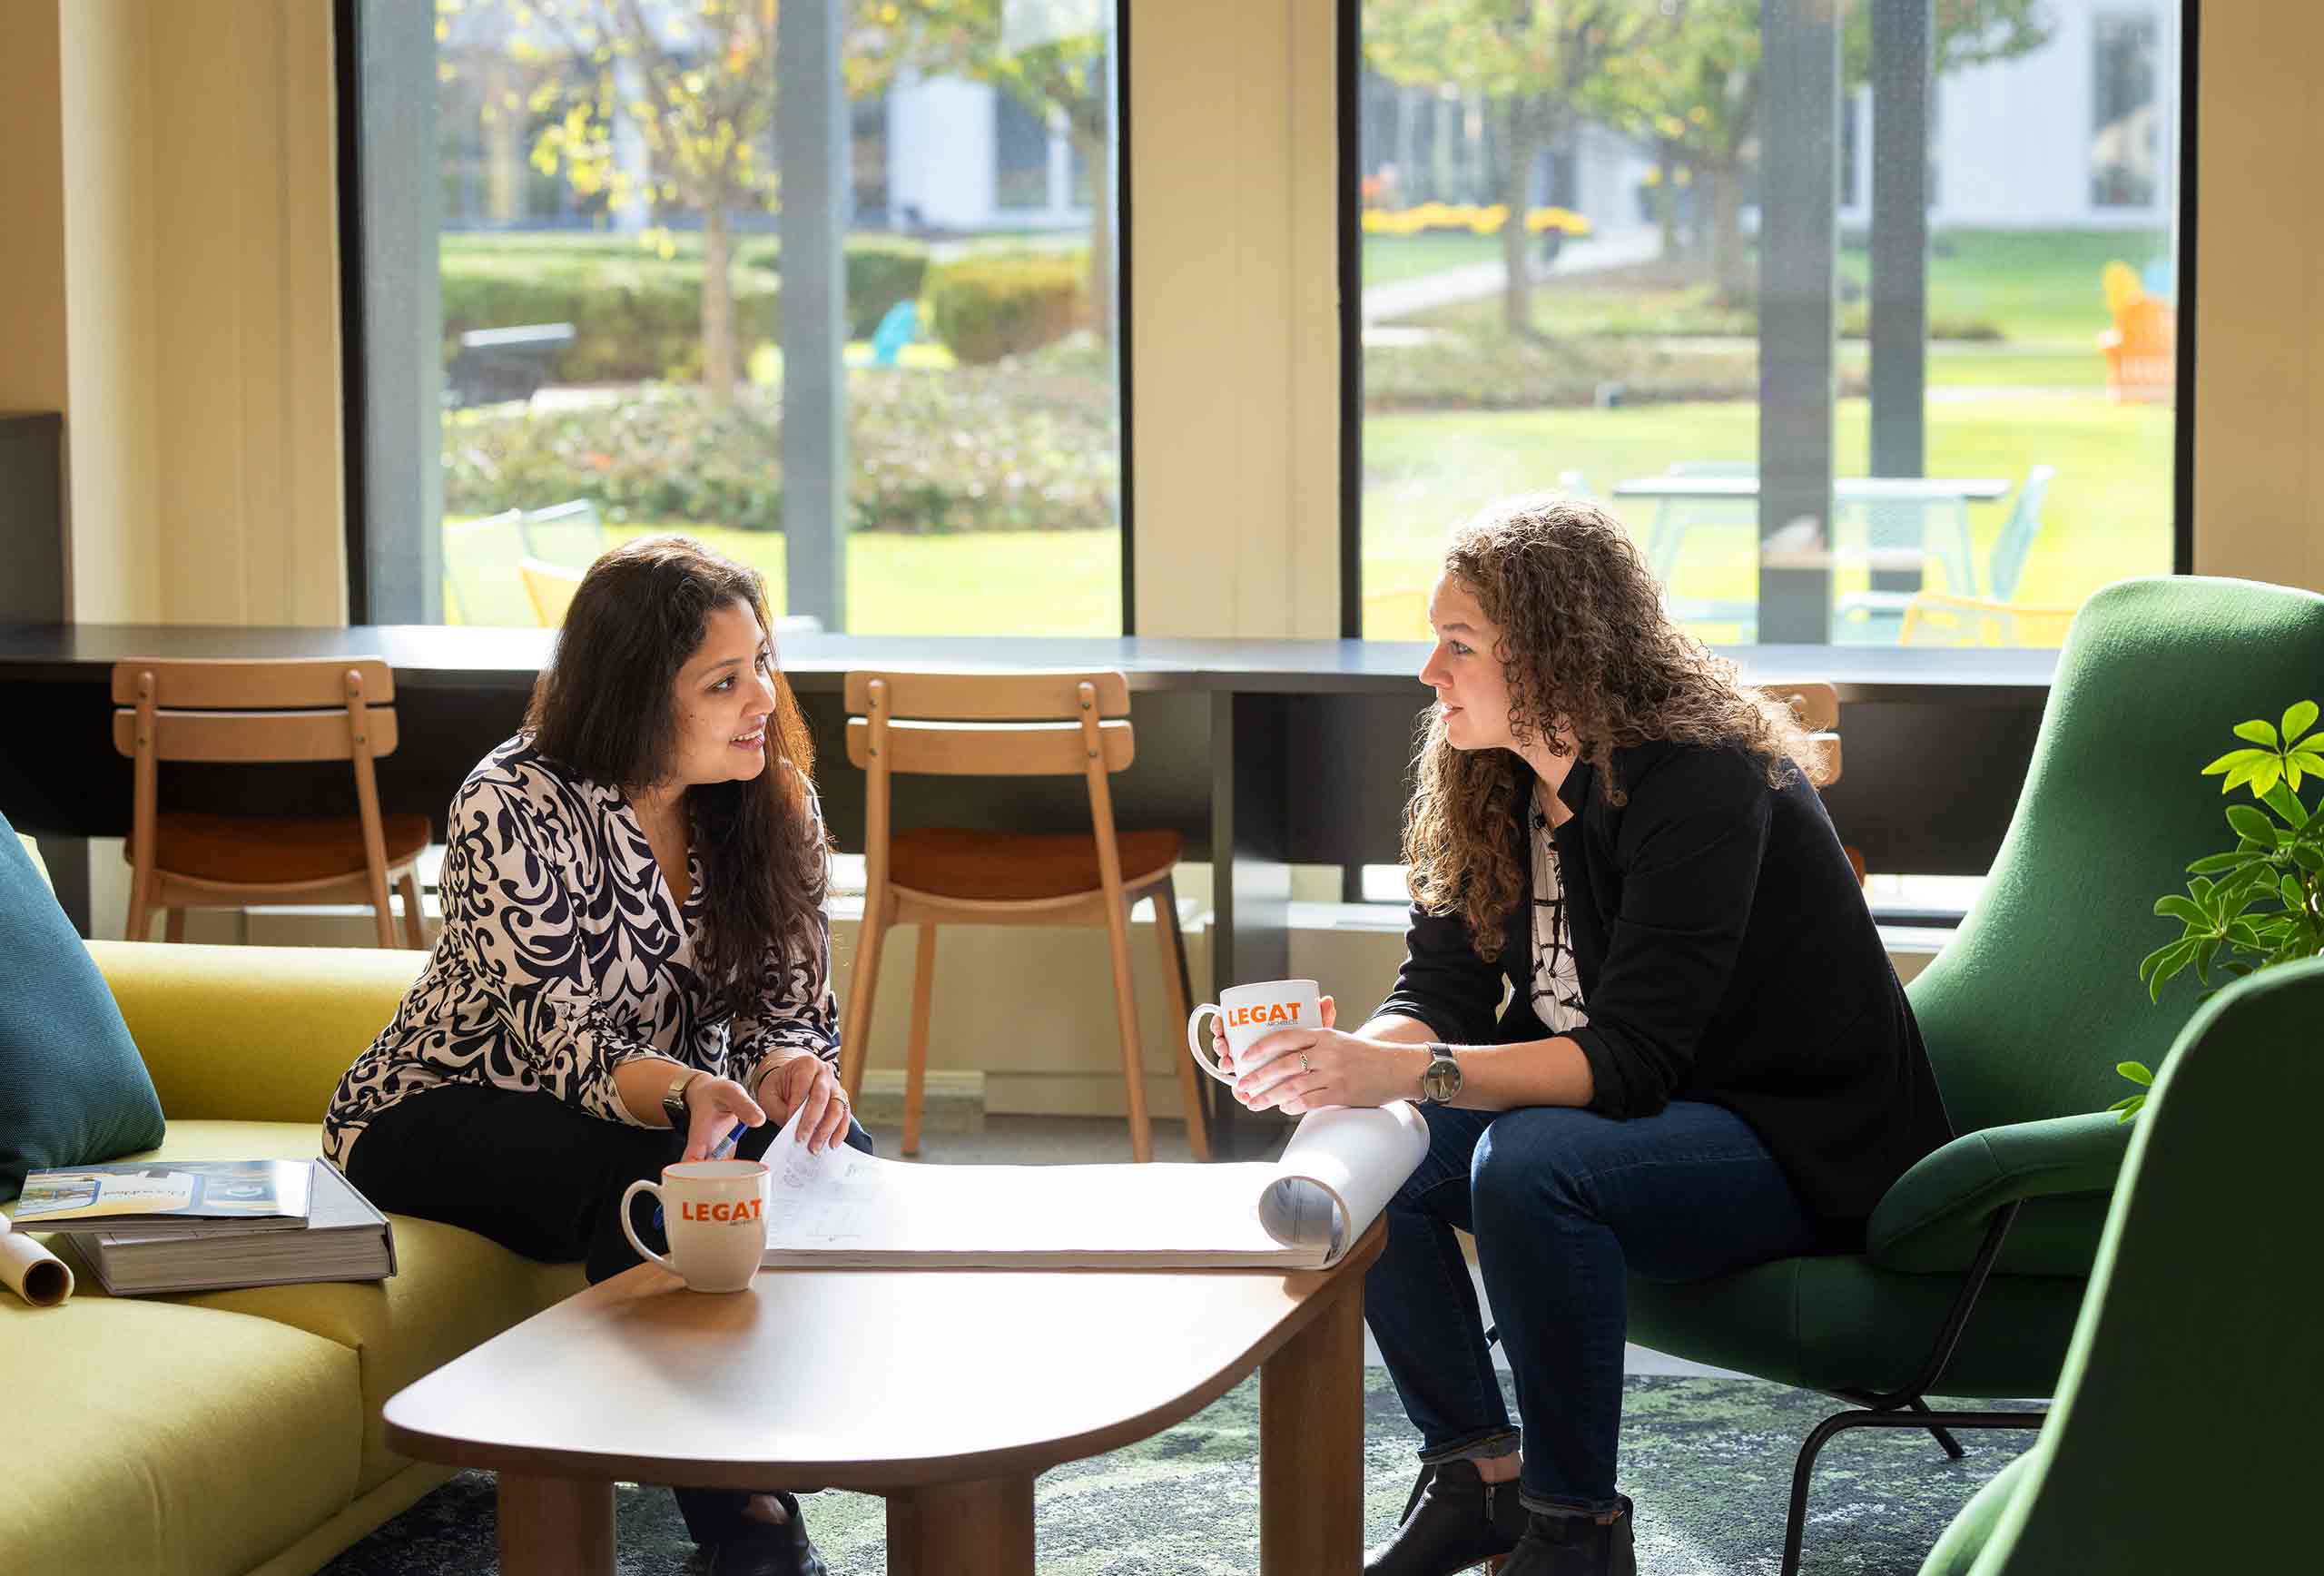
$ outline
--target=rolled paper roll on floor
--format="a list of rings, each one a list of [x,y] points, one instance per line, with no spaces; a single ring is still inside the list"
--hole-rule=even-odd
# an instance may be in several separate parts
[[[75,1285],[70,1267],[29,1236],[11,1230],[6,1216],[0,1215],[0,1282],[32,1306],[48,1307],[59,1305],[70,1296]]]

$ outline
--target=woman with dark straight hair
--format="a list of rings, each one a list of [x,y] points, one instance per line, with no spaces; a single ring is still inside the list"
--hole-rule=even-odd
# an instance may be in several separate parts
[[[829,849],[812,783],[812,745],[795,702],[775,665],[760,576],[680,537],[631,542],[599,557],[578,588],[521,731],[478,763],[453,800],[440,883],[444,924],[427,967],[385,1029],[342,1079],[325,1118],[326,1157],[382,1209],[468,1227],[535,1260],[583,1262],[593,1283],[641,1262],[622,1232],[618,1201],[630,1182],[717,1152],[733,1135],[739,1157],[755,1160],[794,1112],[811,1150],[839,1141],[871,1148],[841,1089],[825,912]],[[718,1576],[822,1572],[793,1495],[677,1490],[680,1508]],[[631,1222],[649,1243],[663,1240],[649,1199],[641,1198]]]
[[[1620,522],[1583,500],[1534,496],[1498,503],[1453,535],[1429,607],[1435,644],[1419,676],[1438,697],[1421,729],[1404,835],[1413,906],[1396,987],[1362,1029],[1279,1031],[1236,1057],[1238,1098],[1257,1109],[1421,1102],[1432,1148],[1390,1205],[1387,1246],[1365,1277],[1364,1315],[1421,1443],[1421,1473],[1401,1525],[1364,1566],[1369,1576],[1443,1576],[1506,1554],[1502,1576],[1633,1576],[1631,1502],[1615,1490],[1629,1276],[1682,1282],[1814,1251],[1859,1251],[1871,1207],[1906,1168],[1951,1136],[1920,1035],[1844,850],[1807,774],[1816,756],[1799,720],[1668,619],[1658,586]],[[1521,1433],[1512,1425],[1456,1227],[1473,1233],[1483,1286],[1512,1375]]]

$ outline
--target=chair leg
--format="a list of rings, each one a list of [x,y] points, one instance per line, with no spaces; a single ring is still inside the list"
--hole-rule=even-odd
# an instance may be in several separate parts
[[[842,1087],[851,1105],[859,1106],[881,948],[888,927],[883,899],[867,899],[859,931],[857,953],[842,1028],[841,1073]]]
[[[146,941],[150,940],[153,911],[147,880],[143,872],[133,870],[131,892],[124,920],[124,939],[133,941]]]
[[[1902,1408],[1885,1411],[1849,1411],[1828,1417],[1813,1431],[1803,1446],[1796,1463],[1779,1576],[1797,1576],[1801,1556],[1808,1490],[1814,1463],[1823,1448],[1840,1433],[1855,1428],[1926,1428],[1940,1433],[1944,1423],[1966,1428],[2039,1429],[2048,1413],[1993,1412],[1933,1413],[1916,1398]]]
[[[404,904],[404,933],[408,947],[413,950],[426,950],[427,944],[420,891],[414,871],[407,870],[400,879],[398,888]]]
[[[1965,1459],[1965,1452],[1950,1432],[1941,1424],[1932,1422],[1929,1425],[1929,1432],[1940,1444],[1951,1460]],[[1915,1398],[1908,1404],[1911,1410],[1924,1416],[1931,1416],[1930,1410],[1923,1399]]]
[[[920,922],[905,1087],[901,1153],[913,1157],[919,1151],[938,925],[924,918]]]
[[[1147,1108],[1138,1029],[1128,944],[1128,902],[1109,901],[1107,906],[1108,940],[1115,986],[1133,1157],[1135,1162],[1145,1163],[1152,1158],[1150,1128]]]
[[[165,911],[164,936],[167,941],[174,943],[182,942],[185,940],[186,911],[183,907],[172,907]]]
[[[1151,893],[1162,957],[1162,974],[1173,1023],[1183,1022],[1190,1010],[1191,991],[1183,939],[1178,928],[1173,881],[1166,876]],[[1211,1157],[1204,1104],[1205,1086],[1210,1080],[1195,1068],[1191,1055],[1180,1055],[1174,1045],[1171,1054],[1177,1069],[1190,1148],[1196,1161],[1207,1161]]]

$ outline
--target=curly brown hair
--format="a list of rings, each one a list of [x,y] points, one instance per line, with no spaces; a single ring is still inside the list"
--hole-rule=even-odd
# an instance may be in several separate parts
[[[1787,704],[1738,682],[1736,667],[1673,624],[1663,608],[1661,591],[1624,526],[1592,503],[1560,495],[1532,495],[1497,501],[1454,531],[1444,554],[1443,571],[1467,587],[1501,635],[1494,648],[1508,684],[1512,736],[1564,756],[1561,724],[1610,804],[1628,801],[1610,763],[1613,751],[1651,741],[1741,747],[1763,763],[1770,788],[1782,787],[1813,754],[1808,732]],[[1418,731],[1403,842],[1411,895],[1429,913],[1460,914],[1481,957],[1496,958],[1509,916],[1522,900],[1528,877],[1518,854],[1532,773],[1512,749],[1461,751],[1447,742],[1443,715],[1431,709]]]

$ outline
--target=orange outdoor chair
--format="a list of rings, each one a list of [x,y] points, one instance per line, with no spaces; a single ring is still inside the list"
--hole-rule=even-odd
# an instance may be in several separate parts
[[[882,941],[896,924],[920,927],[901,1149],[918,1153],[937,928],[940,924],[1104,925],[1109,942],[1133,1156],[1140,1163],[1152,1156],[1128,946],[1128,919],[1137,902],[1152,900],[1172,1020],[1187,1018],[1190,997],[1173,880],[1182,838],[1170,830],[1116,832],[1108,777],[1130,765],[1135,747],[1122,673],[926,673],[856,671],[845,679],[848,759],[867,773],[865,906],[842,1032],[842,1080],[852,1102],[861,1089]],[[1088,835],[891,827],[891,778],[907,773],[984,776],[1073,775],[1086,781],[1093,830]],[[1172,1047],[1194,1157],[1209,1158],[1199,1077],[1189,1056]]]
[[[124,852],[133,872],[124,933],[132,941],[147,939],[154,909],[166,911],[165,939],[182,941],[186,907],[233,906],[251,901],[303,904],[367,901],[374,911],[378,945],[396,947],[389,886],[396,884],[404,901],[404,945],[426,948],[415,863],[429,842],[429,817],[419,813],[381,814],[372,763],[398,748],[393,671],[379,657],[340,659],[122,660],[113,668],[113,735],[116,749],[134,762],[133,830]],[[345,761],[351,764],[359,812],[354,818],[254,817],[162,812],[159,806],[158,764],[164,761],[247,764]]]
[[[2168,300],[2140,293],[2115,309],[2115,327],[2099,335],[2096,342],[2106,359],[2110,397],[2117,402],[2168,402],[2176,391],[2175,353],[2176,342],[2175,310]]]

